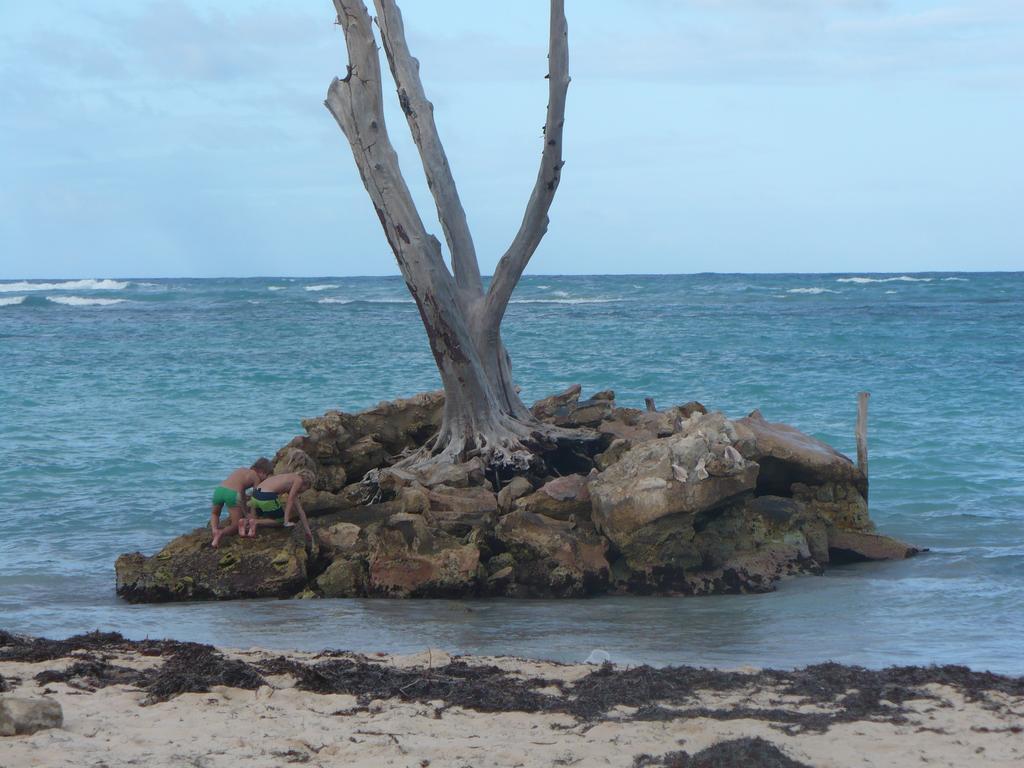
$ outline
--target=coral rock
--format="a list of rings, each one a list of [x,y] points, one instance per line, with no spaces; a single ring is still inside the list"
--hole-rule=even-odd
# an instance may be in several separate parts
[[[463,544],[457,539],[441,532],[431,531],[422,516],[398,513],[368,533],[370,550],[369,563],[370,590],[372,594],[397,597],[429,596],[434,597],[459,597],[472,595],[477,591],[480,569],[478,548],[471,544]]]
[[[591,500],[587,477],[577,474],[557,478],[543,485],[535,492],[519,499],[515,504],[515,508],[561,520],[568,520],[572,517],[589,520],[591,516]]]

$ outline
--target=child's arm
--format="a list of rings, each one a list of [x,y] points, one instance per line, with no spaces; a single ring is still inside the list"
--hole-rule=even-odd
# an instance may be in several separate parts
[[[301,479],[297,477],[293,482],[288,495],[288,500],[285,515],[286,520],[289,516],[289,512],[293,506],[297,509],[307,538],[312,540],[312,533],[310,529],[306,515],[299,499],[301,482],[302,483]]]
[[[301,522],[302,522],[307,539],[312,541],[313,537],[304,509],[298,496],[296,494],[295,500],[295,504],[298,510]]]
[[[313,541],[313,532],[309,528],[309,520],[306,519],[306,511],[302,507],[302,502],[299,501],[299,497],[295,496],[295,505],[299,512],[299,519],[302,520],[302,526],[306,532],[306,537],[309,541]]]

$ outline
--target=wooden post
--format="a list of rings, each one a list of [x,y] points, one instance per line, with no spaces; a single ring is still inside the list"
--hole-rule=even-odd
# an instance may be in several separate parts
[[[656,410],[654,399],[650,397],[646,397],[645,400],[646,410],[649,412],[655,412]]]
[[[867,434],[868,402],[870,395],[868,392],[858,392],[858,412],[856,426],[857,462],[858,467],[867,480],[868,475],[868,457]]]

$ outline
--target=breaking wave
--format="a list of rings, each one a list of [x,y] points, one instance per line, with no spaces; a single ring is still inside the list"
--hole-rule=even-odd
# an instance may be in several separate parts
[[[82,279],[76,280],[48,283],[29,282],[24,281],[9,283],[0,283],[0,292],[44,291],[63,290],[121,290],[127,287],[130,283],[126,281],[119,281],[108,279]]]
[[[273,286],[268,286],[267,290],[271,291],[275,291],[286,290],[286,286],[281,286],[271,285]]]
[[[808,288],[796,288],[788,289],[786,293],[795,294],[810,294],[814,295],[826,293],[838,294],[840,291],[825,288],[813,287]]]
[[[625,301],[625,299],[613,298],[555,298],[551,299],[512,299],[509,304],[563,304],[567,305],[615,303]],[[359,299],[332,297],[325,297],[317,300],[318,304],[412,304],[416,302],[411,298],[395,298]]]
[[[921,278],[903,275],[902,276],[882,278],[858,277],[837,278],[837,282],[844,283],[851,283],[864,284],[873,283],[904,282],[932,282],[934,278],[927,277]]]
[[[416,302],[411,298],[403,299],[399,298],[385,299],[348,299],[333,297],[327,297],[319,299],[317,303],[322,304],[350,304],[354,303],[367,304],[411,304]]]
[[[123,299],[91,298],[76,296],[47,296],[47,300],[54,303],[70,306],[107,306],[122,303],[128,300]]]
[[[12,297],[0,297],[0,306],[7,306],[16,305],[20,304],[26,300],[26,296],[16,296]]]
[[[616,298],[561,298],[559,299],[515,299],[508,302],[511,304],[589,304],[616,303],[624,301],[624,299]]]
[[[340,286],[336,284],[319,284],[315,285],[307,286],[306,285],[305,290],[314,292],[327,290],[339,288]]]

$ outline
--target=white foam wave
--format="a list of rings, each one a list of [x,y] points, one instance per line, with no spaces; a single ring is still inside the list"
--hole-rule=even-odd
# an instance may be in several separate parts
[[[358,302],[368,304],[410,304],[415,303],[412,298],[404,299],[347,299],[332,297],[327,297],[319,299],[317,303],[324,304],[349,304]]]
[[[898,291],[894,290],[889,290],[885,291],[885,294],[890,295],[894,294],[898,294]]]
[[[107,279],[84,279],[49,283],[41,283],[24,281],[9,283],[0,283],[0,292],[44,291],[63,290],[121,290],[127,287],[130,283],[126,281],[119,281]]]
[[[623,301],[623,299],[609,298],[560,298],[556,299],[512,299],[509,304],[567,304],[565,305],[615,303]],[[318,304],[350,304],[354,303],[373,304],[414,304],[414,299],[358,299],[325,297],[318,300]]]
[[[306,286],[305,289],[307,291],[311,291],[315,292],[339,288],[341,286],[334,284],[318,284],[316,285]]]
[[[845,283],[853,283],[862,284],[877,283],[900,282],[931,282],[935,278],[919,278],[903,275],[903,276],[883,278],[855,277],[838,278],[836,282]]]
[[[125,299],[90,298],[77,296],[48,296],[46,300],[59,304],[70,306],[107,306],[125,302]]]
[[[8,306],[21,304],[26,298],[26,296],[15,296],[13,297],[0,297],[0,306]]]
[[[809,288],[796,288],[788,289],[786,293],[797,294],[809,294],[814,295],[828,293],[838,294],[840,291],[830,289],[815,287]]]
[[[286,290],[287,286],[268,286],[268,290],[271,291],[275,291]]]
[[[562,298],[560,299],[527,299],[511,300],[509,304],[591,304],[614,303],[623,301],[622,299],[578,298]]]
[[[553,291],[551,295],[565,298],[563,297],[568,297],[570,296],[569,292],[559,290],[557,291]]]
[[[970,280],[966,278],[956,277],[946,277],[948,278],[943,278],[943,281],[956,281],[967,282]]]

